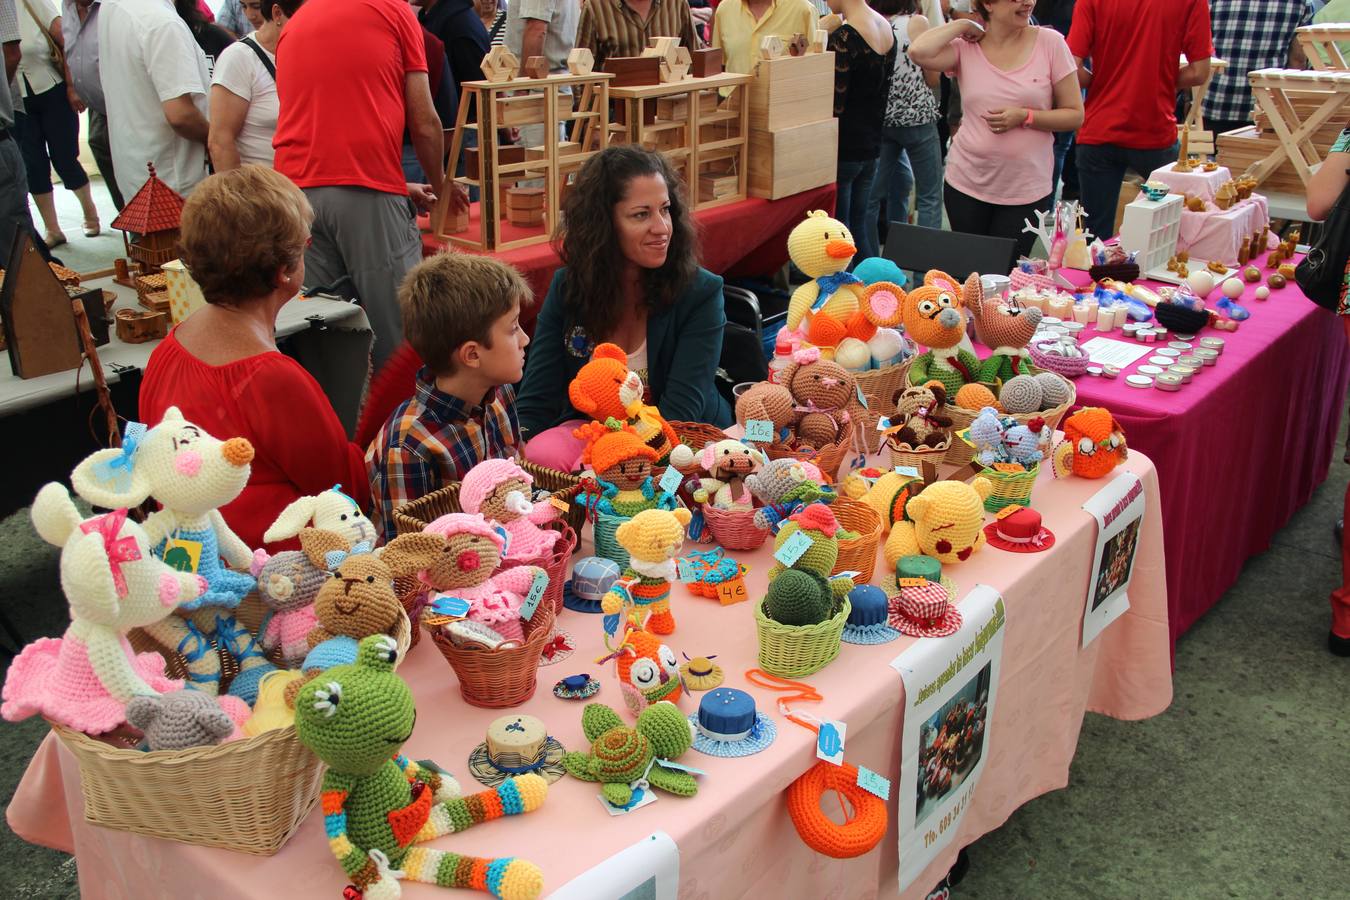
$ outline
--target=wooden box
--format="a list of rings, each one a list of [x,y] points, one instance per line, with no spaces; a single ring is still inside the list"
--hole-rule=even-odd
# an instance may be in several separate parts
[[[559,141],[557,145],[557,156],[560,158],[579,153],[581,149],[579,143],[572,141]],[[542,146],[527,147],[525,161],[546,160],[546,147]]]
[[[686,132],[688,128],[687,124],[680,126],[648,131],[640,142],[645,149],[666,152],[682,149],[687,147]]]
[[[655,119],[665,121],[684,121],[689,118],[689,109],[688,94],[679,96],[658,98],[655,105]],[[706,116],[718,112],[718,94],[713,91],[699,92],[699,110],[700,116]]]
[[[1235,177],[1279,147],[1280,141],[1272,130],[1258,134],[1253,126],[1221,134],[1217,138],[1217,159],[1220,164],[1229,168]],[[1306,189],[1292,163],[1287,159],[1257,187],[1258,192],[1278,192],[1304,196]],[[1314,138],[1313,143],[1323,155],[1330,149],[1330,142]]]
[[[739,176],[733,173],[701,173],[698,180],[699,202],[708,202],[725,198],[736,194],[739,189]]]
[[[751,130],[749,145],[749,192],[752,197],[776,199],[834,182],[837,176],[838,120],[833,118],[772,132]]]
[[[610,84],[611,88],[620,87],[654,85],[660,83],[660,58],[655,56],[647,57],[612,57],[604,61],[603,71],[615,74]]]
[[[700,78],[721,74],[724,67],[723,50],[716,48],[708,48],[704,49],[691,51],[691,68],[690,73],[693,77]]]
[[[124,343],[141,343],[164,338],[167,334],[168,318],[166,313],[149,311],[138,311],[124,308],[117,311],[115,315],[117,338]]]
[[[761,59],[756,65],[754,78],[749,87],[750,124],[753,129],[775,132],[788,128],[821,121],[833,117],[834,75],[834,53],[827,52],[795,57],[787,56],[775,59]]]
[[[78,368],[82,358],[72,303],[66,291],[34,246],[28,229],[18,229],[0,293],[0,315],[13,374],[25,379]]]

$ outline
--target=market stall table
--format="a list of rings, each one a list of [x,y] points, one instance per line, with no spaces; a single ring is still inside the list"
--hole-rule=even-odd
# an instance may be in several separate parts
[[[1096,523],[1080,506],[1108,480],[1053,479],[1044,471],[1033,500],[1058,540],[1043,554],[1016,554],[989,547],[949,570],[963,596],[981,582],[1002,592],[1007,610],[999,696],[989,728],[986,767],[953,841],[901,896],[921,898],[951,866],[958,849],[1005,822],[1015,809],[1038,795],[1066,786],[1085,709],[1128,720],[1153,716],[1169,706],[1172,694],[1163,559],[1164,533],[1154,466],[1142,453],[1132,453],[1123,467],[1141,478],[1147,503],[1129,595],[1132,607],[1089,646],[1080,650],[1080,629],[1096,540]],[[728,686],[747,689],[778,724],[778,739],[759,755],[738,759],[715,758],[690,751],[680,761],[705,770],[697,797],[686,799],[661,794],[654,807],[611,818],[597,800],[597,786],[566,777],[552,785],[541,810],[434,841],[431,846],[484,856],[517,855],[542,866],[547,891],[554,891],[654,832],[665,832],[679,847],[679,897],[870,897],[897,873],[896,790],[890,795],[890,830],[877,848],[853,860],[817,856],[797,835],[784,807],[783,790],[814,763],[814,735],[779,716],[774,693],[747,685],[742,673],[757,664],[752,601],[727,607],[673,587],[677,630],[667,643],[691,656],[716,653]],[[26,840],[76,854],[82,890],[103,899],[213,896],[273,897],[282,884],[291,898],[337,898],[346,880],[328,848],[317,807],[277,856],[260,858],[99,828],[84,822],[77,764],[51,735],[41,744],[6,813],[11,828]],[[915,640],[903,637],[880,646],[844,645],[838,659],[806,680],[822,693],[826,701],[801,707],[815,715],[847,722],[846,761],[869,767],[899,784],[899,751],[905,701],[902,680],[889,663]],[[434,759],[473,791],[465,760],[493,720],[507,711],[473,708],[461,701],[455,676],[430,641],[422,640],[400,672],[413,686],[421,715],[403,752],[411,759]],[[623,708],[612,667],[592,662],[602,652],[599,617],[566,611],[558,621],[578,645],[570,659],[540,669],[538,692],[518,710],[538,716],[568,749],[586,750],[580,724],[581,705],[554,698],[550,686],[564,675],[590,671],[603,683],[596,700]],[[763,597],[772,548],[767,544],[754,552],[732,554],[750,567],[746,582],[751,598]],[[408,900],[454,896],[436,887],[405,885]],[[623,892],[572,892],[592,900]],[[680,701],[686,713],[697,709],[697,695]]]

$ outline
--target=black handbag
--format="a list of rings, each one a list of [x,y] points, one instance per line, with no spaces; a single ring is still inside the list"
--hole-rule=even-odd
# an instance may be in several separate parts
[[[1295,279],[1306,296],[1316,304],[1333,312],[1337,312],[1342,292],[1345,288],[1347,263],[1350,258],[1350,184],[1347,184],[1323,224],[1317,241],[1296,268]]]

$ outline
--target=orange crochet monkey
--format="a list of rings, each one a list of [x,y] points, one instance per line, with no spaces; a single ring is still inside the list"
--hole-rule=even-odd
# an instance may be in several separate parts
[[[629,370],[627,354],[614,343],[602,343],[595,347],[591,360],[582,367],[569,386],[569,400],[578,411],[601,423],[610,418],[631,424],[645,444],[658,452],[658,463],[664,463],[679,440],[674,430],[662,417],[657,408],[644,403],[644,386],[639,374]]]

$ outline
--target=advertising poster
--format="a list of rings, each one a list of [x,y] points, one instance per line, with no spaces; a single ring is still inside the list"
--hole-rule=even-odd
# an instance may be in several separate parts
[[[679,850],[673,839],[664,832],[655,832],[621,851],[549,894],[550,900],[676,900],[679,890]]]
[[[1123,473],[1083,504],[1083,508],[1097,520],[1098,532],[1085,606],[1081,646],[1086,647],[1113,621],[1129,608],[1127,590],[1133,569],[1144,510],[1145,494],[1141,481],[1133,473]]]

